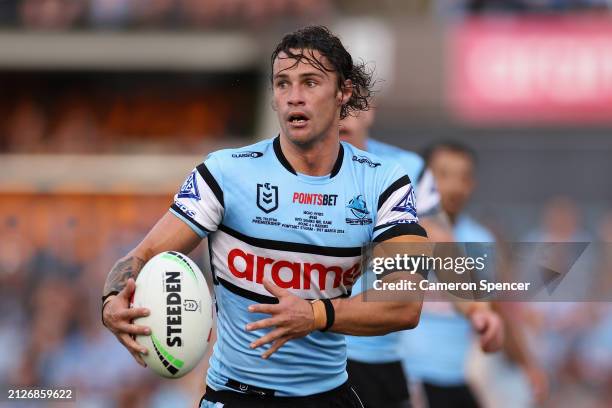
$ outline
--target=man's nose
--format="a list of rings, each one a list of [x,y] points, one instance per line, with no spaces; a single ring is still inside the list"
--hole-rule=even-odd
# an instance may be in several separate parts
[[[292,106],[297,106],[304,105],[305,101],[304,99],[304,95],[299,85],[296,85],[291,87],[289,96],[288,100],[288,104]]]

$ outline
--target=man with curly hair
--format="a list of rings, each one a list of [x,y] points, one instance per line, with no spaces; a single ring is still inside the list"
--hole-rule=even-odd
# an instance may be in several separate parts
[[[111,269],[104,290],[103,321],[140,364],[146,350],[130,337],[134,334],[147,334],[147,328],[130,323],[131,319],[145,315],[146,309],[129,309],[129,300],[134,290],[134,280],[147,259],[165,250],[188,253],[205,237],[209,238],[217,311],[217,338],[206,379],[207,389],[200,407],[363,407],[359,398],[347,382],[345,334],[374,336],[417,326],[422,299],[365,302],[362,297],[350,297],[352,285],[361,273],[362,246],[372,242],[396,242],[420,245],[427,242],[426,233],[418,223],[410,180],[400,167],[339,141],[339,120],[354,112],[368,109],[371,79],[362,66],[355,64],[339,39],[323,26],[311,26],[286,35],[271,54],[273,106],[279,121],[280,135],[244,148],[223,150],[212,153],[189,174],[170,208],[139,245]],[[389,274],[383,279],[421,279],[401,271]]]

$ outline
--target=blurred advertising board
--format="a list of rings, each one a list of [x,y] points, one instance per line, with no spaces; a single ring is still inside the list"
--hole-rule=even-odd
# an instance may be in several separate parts
[[[465,20],[448,31],[446,70],[447,84],[446,89],[447,103],[454,116],[463,121],[475,124],[579,124],[612,124],[612,18],[564,16],[560,17],[546,17],[478,18]]]

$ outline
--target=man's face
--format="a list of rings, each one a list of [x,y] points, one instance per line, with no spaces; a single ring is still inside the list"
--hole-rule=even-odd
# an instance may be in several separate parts
[[[442,149],[435,152],[431,159],[430,167],[435,179],[440,195],[442,209],[451,216],[457,216],[462,210],[471,196],[475,186],[474,169],[474,165],[470,157],[464,153],[445,149]]]
[[[370,110],[356,112],[355,115],[350,115],[340,121],[340,139],[352,144],[361,149],[365,149],[366,141],[368,134],[368,130],[374,122],[374,112],[372,107]]]
[[[337,131],[340,109],[343,103],[348,99],[338,87],[337,73],[333,72],[324,72],[309,63],[304,58],[296,65],[296,60],[281,52],[274,62],[273,67],[273,104],[278,117],[282,135],[287,137],[295,144],[308,145],[329,135],[331,131]],[[317,51],[307,49],[302,51],[310,58],[315,58],[326,66],[331,68],[326,58]],[[291,50],[298,55],[301,50]]]

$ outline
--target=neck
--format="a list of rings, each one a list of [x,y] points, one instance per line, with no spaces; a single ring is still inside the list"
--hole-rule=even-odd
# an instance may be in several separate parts
[[[340,147],[338,135],[327,137],[308,145],[295,144],[281,133],[280,140],[281,149],[287,160],[296,172],[312,176],[324,176],[330,174],[337,159]]]

